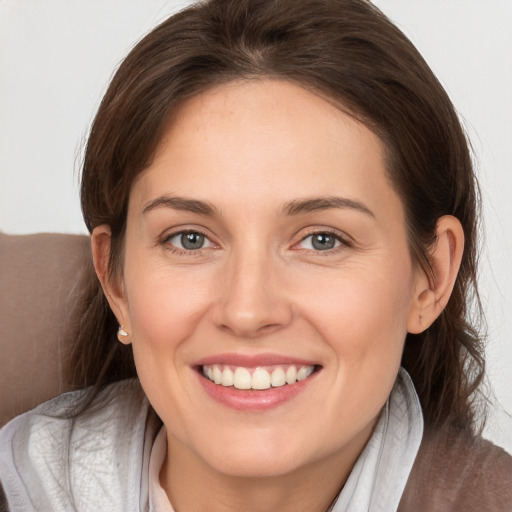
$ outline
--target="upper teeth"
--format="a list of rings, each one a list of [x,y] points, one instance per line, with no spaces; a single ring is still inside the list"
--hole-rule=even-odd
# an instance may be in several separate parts
[[[203,365],[203,373],[208,379],[216,384],[228,387],[233,386],[238,389],[245,390],[251,389],[262,390],[294,383],[303,380],[311,375],[314,370],[314,365],[302,366],[298,368],[294,365],[283,367],[281,366],[252,368],[215,365]]]

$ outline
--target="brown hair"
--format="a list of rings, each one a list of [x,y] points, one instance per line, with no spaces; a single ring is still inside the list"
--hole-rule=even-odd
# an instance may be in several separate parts
[[[402,360],[418,391],[427,424],[435,425],[445,422],[462,427],[473,427],[476,419],[473,400],[485,370],[479,333],[468,322],[470,298],[474,296],[479,307],[476,283],[476,241],[478,193],[466,137],[448,96],[414,46],[376,7],[366,0],[211,0],[189,7],[166,20],[138,43],[120,66],[102,102],[91,130],[84,159],[81,194],[83,215],[89,231],[104,223],[112,229],[111,272],[116,275],[122,268],[123,241],[130,190],[135,177],[149,164],[170,113],[183,101],[211,87],[232,80],[265,77],[288,80],[316,92],[367,125],[382,139],[388,151],[388,173],[405,206],[412,257],[429,271],[428,252],[436,240],[436,221],[444,214],[454,215],[462,224],[465,235],[465,252],[453,293],[443,313],[425,333],[408,335]],[[96,385],[97,390],[105,383],[136,375],[131,349],[116,341],[117,324],[96,279],[88,289],[80,335],[72,356],[72,380],[76,386]]]

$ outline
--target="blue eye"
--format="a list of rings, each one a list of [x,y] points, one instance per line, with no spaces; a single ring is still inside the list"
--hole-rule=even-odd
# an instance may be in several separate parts
[[[328,250],[333,249],[340,246],[342,242],[337,236],[332,233],[326,232],[319,232],[308,236],[303,239],[300,244],[301,248],[305,249],[309,249],[317,251],[324,251]]]
[[[201,233],[193,231],[188,232],[183,232],[177,233],[168,238],[168,242],[177,248],[183,250],[190,251],[202,249],[208,247],[212,245],[210,241],[206,236]]]

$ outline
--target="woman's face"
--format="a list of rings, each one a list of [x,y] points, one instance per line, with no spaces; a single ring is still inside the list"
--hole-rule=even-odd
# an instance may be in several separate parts
[[[130,333],[137,369],[145,392],[167,428],[170,453],[219,473],[230,475],[280,476],[326,460],[353,464],[372,431],[396,378],[409,321],[417,313],[414,297],[421,272],[412,264],[407,242],[403,207],[386,174],[382,143],[370,130],[317,96],[285,81],[256,80],[219,86],[186,102],[171,119],[152,163],[134,183],[129,203],[124,266],[117,313]]]

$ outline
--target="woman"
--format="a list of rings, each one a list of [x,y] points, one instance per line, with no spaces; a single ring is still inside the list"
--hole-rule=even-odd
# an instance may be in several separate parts
[[[479,418],[475,400],[484,369],[479,335],[466,318],[468,296],[476,289],[476,186],[465,136],[448,97],[412,44],[375,7],[363,0],[214,0],[186,9],[160,25],[134,48],[114,76],[92,127],[83,166],[82,201],[98,281],[90,285],[71,367],[76,386],[92,388],[59,397],[9,424],[1,433],[2,463],[0,474],[11,510],[156,510],[160,511],[291,510],[506,510],[511,508],[512,459],[478,437]]]

